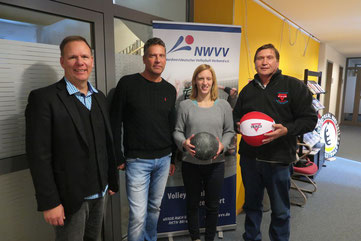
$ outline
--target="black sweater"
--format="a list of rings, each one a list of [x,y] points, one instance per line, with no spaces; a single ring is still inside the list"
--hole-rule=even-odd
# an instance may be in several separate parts
[[[153,82],[146,79],[138,74],[129,75],[122,77],[117,84],[111,104],[111,109],[110,113],[117,159],[119,164],[124,163],[126,158],[139,158],[150,159],[159,158],[175,151],[176,147],[172,138],[175,122],[175,110],[176,92],[175,87],[162,78],[162,82]],[[123,141],[124,155],[121,148],[122,132],[122,124],[124,132]],[[175,155],[171,155],[173,160]]]
[[[281,137],[267,144],[257,147],[250,146],[241,139],[239,153],[255,158],[272,162],[279,162],[287,164],[293,162],[296,157],[296,136],[312,131],[317,123],[317,115],[312,105],[312,95],[305,84],[301,81],[292,77],[283,75],[279,69],[272,77],[265,90],[254,80],[247,84],[241,91],[235,107],[233,113],[234,120],[236,129],[236,123],[240,121],[241,117],[245,114],[252,111],[259,111],[268,115],[274,119],[275,123],[279,123],[285,126],[288,130],[287,135]],[[260,80],[257,73],[254,78]]]

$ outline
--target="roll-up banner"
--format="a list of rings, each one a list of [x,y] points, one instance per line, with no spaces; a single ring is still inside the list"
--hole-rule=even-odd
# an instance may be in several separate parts
[[[191,87],[191,81],[193,73],[196,67],[202,64],[206,64],[211,65],[214,69],[216,74],[219,87],[219,97],[228,100],[232,107],[237,97],[229,95],[223,88],[227,87],[234,90],[238,88],[241,30],[241,26],[229,25],[188,23],[157,21],[153,21],[153,36],[161,38],[166,44],[167,59],[166,68],[161,76],[177,88],[177,104],[189,96]],[[169,178],[162,202],[160,215],[158,225],[158,237],[182,235],[188,233],[186,214],[186,194],[184,188],[181,172],[181,159],[176,160],[176,171],[174,175]],[[236,225],[236,169],[237,165],[236,150],[236,143],[233,143],[234,147],[230,152],[226,153],[225,174],[224,184],[220,200],[220,207],[218,219],[217,230],[235,229]],[[204,228],[205,205],[204,200],[204,190],[201,194],[200,209],[200,222],[201,228]]]

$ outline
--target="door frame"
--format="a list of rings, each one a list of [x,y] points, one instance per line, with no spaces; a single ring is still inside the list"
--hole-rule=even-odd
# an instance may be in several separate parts
[[[357,75],[356,80],[356,84],[354,100],[353,116],[352,120],[352,124],[361,126],[361,121],[358,121],[359,110],[360,106],[361,94],[361,67],[356,67],[356,71]]]
[[[91,29],[92,47],[94,48],[95,64],[96,87],[103,92],[106,93],[107,89],[106,80],[108,76],[106,74],[105,43],[104,38],[104,32],[103,28],[104,24],[103,19],[103,14],[92,10],[76,7],[53,1],[48,1],[34,0],[30,1],[8,0],[1,0],[0,4],[29,10],[62,17],[87,22],[91,24]],[[2,159],[0,162],[0,174],[5,174],[21,170],[28,168],[28,163],[26,159],[26,154],[18,156]],[[104,221],[104,235],[103,233],[104,240],[114,240],[113,230],[117,229],[113,220],[116,220],[120,218],[117,213],[109,212],[112,206],[111,204],[107,206],[106,214]]]
[[[340,124],[342,120],[342,114],[340,117],[340,108],[341,110],[344,102],[342,97],[341,99],[342,87],[344,86],[343,83],[344,83],[343,74],[344,67],[343,66],[339,66],[338,84],[337,90],[336,105],[336,113],[335,111],[336,118]]]

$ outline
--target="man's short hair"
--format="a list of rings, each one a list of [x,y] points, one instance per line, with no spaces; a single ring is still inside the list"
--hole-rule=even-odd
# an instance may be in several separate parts
[[[146,55],[149,48],[150,47],[154,45],[160,45],[164,47],[165,50],[166,48],[165,43],[160,38],[154,37],[155,38],[148,39],[144,46],[144,55]]]
[[[84,37],[80,36],[68,36],[64,38],[61,43],[59,47],[61,52],[61,56],[64,56],[64,49],[67,43],[68,44],[70,42],[77,41],[81,41],[85,43],[86,43],[86,44],[89,48],[91,51],[91,48],[87,41]]]
[[[262,46],[257,49],[254,57],[254,62],[256,62],[257,54],[261,51],[265,49],[270,49],[274,50],[277,61],[279,62],[280,56],[279,51],[275,48],[273,44],[266,44]]]

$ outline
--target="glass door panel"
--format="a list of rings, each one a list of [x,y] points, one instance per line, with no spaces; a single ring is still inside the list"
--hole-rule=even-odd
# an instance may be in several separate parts
[[[356,78],[357,74],[355,69],[350,69],[352,70],[347,70],[346,87],[345,92],[344,111],[343,120],[346,121],[352,121],[353,117],[354,102],[356,83]]]
[[[69,35],[81,35],[86,38],[91,46],[93,46],[93,24],[84,21],[80,21],[18,7],[0,4],[0,128],[0,166],[16,166],[20,164],[24,169],[28,166],[25,157],[25,124],[24,111],[27,103],[27,99],[31,90],[49,85],[56,82],[62,78],[64,73],[59,61],[60,57],[59,45],[63,38]],[[0,216],[0,222],[2,226],[1,240],[54,240],[54,229],[44,221],[42,214],[36,211],[36,203],[33,186],[29,170],[26,169],[1,175],[0,188],[1,197],[0,206],[6,207]],[[94,85],[96,81],[94,68],[90,80]],[[57,11],[64,11],[63,6],[58,6]]]
[[[27,97],[31,90],[49,85],[56,82],[62,78],[64,72],[59,62],[60,54],[59,45],[63,38],[69,35],[83,35],[92,47],[92,25],[86,22],[69,19],[15,7],[0,5],[1,9],[0,16],[0,27],[1,31],[0,42],[0,159],[23,154],[25,153],[25,143],[24,139],[25,133],[25,125],[24,112],[27,102]],[[90,78],[90,82],[95,85],[95,74],[94,67]]]
[[[145,42],[152,37],[152,27],[147,25],[136,23],[130,21],[114,18],[114,25],[115,69],[115,85],[119,80],[119,79],[125,75],[142,72],[144,70],[144,66],[142,58],[143,54],[143,47]],[[120,201],[121,223],[121,234],[123,238],[127,235],[128,220],[129,214],[129,207],[126,193],[125,180],[125,174],[122,170],[120,173]],[[121,148],[120,146],[115,148]]]

